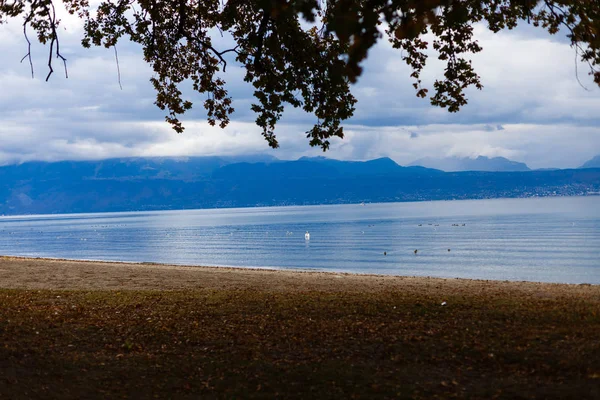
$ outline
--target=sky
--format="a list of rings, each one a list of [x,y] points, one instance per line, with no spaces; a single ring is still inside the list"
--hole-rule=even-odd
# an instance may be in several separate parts
[[[122,90],[119,85],[114,50],[101,48],[85,49],[79,44],[82,36],[81,21],[66,15],[60,34],[62,54],[67,58],[69,76],[66,80],[58,59],[54,63],[55,74],[46,82],[48,49],[36,43],[32,48],[35,76],[32,80],[28,61],[19,62],[28,50],[19,19],[0,27],[0,165],[36,160],[50,161],[96,159],[137,156],[182,156],[227,155],[266,153],[282,159],[322,155],[336,159],[357,160],[390,157],[403,166],[419,158],[499,156],[527,163],[530,168],[575,168],[600,153],[600,88],[595,86],[584,65],[576,62],[575,53],[561,33],[554,37],[530,25],[493,35],[484,25],[476,25],[475,34],[484,51],[472,57],[474,67],[481,77],[484,90],[468,90],[469,104],[455,115],[430,105],[428,100],[415,97],[409,69],[401,59],[401,54],[384,39],[370,51],[362,76],[352,90],[358,100],[354,117],[344,123],[346,138],[333,140],[331,148],[325,155],[320,149],[310,147],[304,133],[312,127],[316,117],[288,107],[276,130],[281,148],[270,149],[254,122],[252,88],[243,81],[243,69],[230,63],[223,75],[236,109],[227,128],[210,127],[206,122],[202,99],[191,92],[184,92],[197,105],[182,118],[186,129],[183,134],[176,134],[164,120],[164,113],[154,105],[155,95],[150,83],[152,71],[143,61],[140,48],[132,43],[121,43],[118,48]],[[442,77],[441,63],[431,57],[423,75],[424,86],[430,88],[436,77]]]

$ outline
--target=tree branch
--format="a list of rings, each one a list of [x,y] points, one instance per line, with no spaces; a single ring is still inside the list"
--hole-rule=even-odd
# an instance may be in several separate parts
[[[26,55],[22,58],[20,62],[22,63],[25,58],[28,58],[30,66],[32,79],[34,78],[34,71],[31,54],[31,43],[29,39],[28,40],[27,32],[26,27],[27,29],[27,19],[23,24],[23,32],[26,42],[27,40],[28,46],[28,51]]]
[[[186,14],[185,5],[186,7],[185,0],[179,0],[179,11],[178,9],[179,17],[179,21],[177,33],[175,37],[175,42],[179,41],[178,40],[184,36],[185,32],[185,26],[187,21]]]
[[[50,0],[50,4],[52,8],[52,13],[51,15],[50,10],[46,4],[44,4],[44,9],[48,18],[50,24],[51,32],[51,38],[49,54],[48,60],[48,64],[49,72],[46,78],[47,82],[54,71],[52,67],[52,60],[54,45],[56,42],[56,57],[61,59],[63,61],[65,72],[65,77],[68,78],[68,73],[66,63],[66,58],[61,55],[60,50],[60,44],[57,32],[56,31],[56,16],[54,4]]]
[[[120,66],[119,63],[118,54],[116,46],[117,45],[113,45],[115,56],[116,63],[118,76],[118,82],[121,90],[123,90],[121,82]]]
[[[28,58],[32,76],[32,80],[34,77],[34,71],[31,54],[31,43],[28,37],[27,32],[27,26],[30,22],[34,15],[33,11],[37,5],[37,0],[34,0],[31,5],[30,11],[23,23],[23,34],[28,44],[28,51],[26,55],[20,60],[21,64],[25,58]]]
[[[578,47],[576,47],[575,52],[574,65],[575,63],[575,76],[578,83],[584,90],[589,91],[591,90],[589,89],[583,85],[579,78],[578,69],[578,60],[579,54]]]
[[[237,50],[239,46],[240,45],[238,45],[233,48],[228,49],[223,51],[219,51],[214,48],[211,44],[196,37],[195,41],[199,44],[213,52],[214,55],[218,57],[220,61],[223,65],[223,72],[226,72],[227,61],[224,59],[223,55],[230,52],[235,52],[236,54],[240,54]]]
[[[53,38],[50,44],[50,47],[48,60],[48,64],[49,71],[47,76],[45,80],[47,82],[54,71],[53,72],[52,63],[52,57],[54,41],[55,41],[54,38]]]
[[[56,25],[54,22],[53,27],[53,34],[56,40],[56,54],[57,58],[60,58],[63,62],[65,73],[65,78],[68,79],[68,72],[66,62],[66,58],[61,55],[60,50],[60,45],[58,37],[56,30]],[[56,21],[56,14],[54,5],[51,1],[52,10],[53,14],[53,20]]]
[[[219,52],[215,50],[212,46],[209,46],[210,50],[219,58],[223,65],[223,72],[227,71],[226,70],[227,63],[225,59],[224,60],[223,55],[230,52],[236,52],[234,53],[239,54],[240,53],[236,50],[239,46],[239,45],[234,48],[229,49]]]
[[[267,26],[270,19],[269,14],[264,10],[263,20],[262,18],[259,28],[257,32],[258,39],[257,48],[254,58],[254,65],[256,69],[262,69],[262,63],[261,63],[263,48],[264,37],[266,33]]]
[[[575,68],[576,78],[580,86],[584,89],[590,91],[581,82],[579,78],[577,61],[578,59],[579,51],[584,51],[580,44],[577,38],[573,29],[556,11],[556,8],[563,16],[567,14],[563,9],[554,5],[548,0],[544,0],[544,3],[546,6],[561,25],[565,26],[569,31],[571,35],[571,46],[575,48]],[[597,72],[592,62],[585,59],[581,61],[586,61],[590,69],[590,75],[595,74],[593,73]]]

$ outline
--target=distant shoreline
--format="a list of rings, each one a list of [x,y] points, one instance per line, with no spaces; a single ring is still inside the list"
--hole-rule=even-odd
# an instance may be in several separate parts
[[[0,213],[0,221],[20,218],[70,216],[77,216],[91,214],[142,213],[191,211],[203,211],[271,208],[300,207],[346,206],[393,204],[421,203],[436,202],[478,201],[511,200],[550,199],[569,198],[581,198],[600,197],[600,191],[565,195],[556,194],[548,195],[515,196],[497,197],[452,198],[403,200],[397,199],[386,201],[367,201],[329,202],[309,203],[299,204],[289,203],[242,205],[223,205],[207,207],[173,208],[124,209],[112,210],[90,211],[57,212],[45,213],[24,213],[20,214],[4,213]]]

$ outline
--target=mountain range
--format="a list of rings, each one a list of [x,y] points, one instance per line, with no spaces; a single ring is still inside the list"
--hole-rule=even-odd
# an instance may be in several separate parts
[[[598,155],[594,157],[586,162],[581,166],[578,168],[600,168],[600,155]]]
[[[439,200],[562,195],[580,195],[600,193],[600,169],[591,168],[564,170],[502,172],[448,172],[416,166],[402,167],[387,157],[363,162],[334,160],[321,157],[284,161],[268,156],[247,156],[241,157],[132,158],[89,161],[33,162],[0,167],[0,214],[31,214],[203,208],[405,201]]]
[[[408,165],[420,166],[442,170],[447,172],[468,171],[528,171],[531,169],[524,163],[512,161],[503,157],[498,157],[490,158],[483,156],[478,156],[477,158],[461,157],[454,157],[436,158],[428,157],[422,158],[411,163]]]

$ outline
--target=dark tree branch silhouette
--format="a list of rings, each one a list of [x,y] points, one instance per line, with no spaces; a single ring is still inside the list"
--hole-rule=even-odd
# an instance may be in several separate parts
[[[356,100],[350,88],[362,73],[362,65],[372,47],[385,37],[400,51],[399,57],[410,67],[416,96],[429,99],[432,105],[456,112],[468,103],[467,88],[483,89],[483,85],[468,56],[483,51],[474,34],[475,24],[485,24],[493,32],[514,28],[521,23],[530,23],[554,35],[565,28],[577,59],[587,64],[595,83],[600,86],[600,1],[588,0],[199,0],[102,0],[98,6],[90,7],[88,0],[15,0],[11,2],[0,1],[0,24],[11,18],[23,16],[23,31],[29,49],[23,60],[28,57],[33,76],[33,67],[28,29],[33,30],[41,43],[49,45],[47,81],[53,73],[52,57],[62,59],[67,77],[66,61],[60,51],[55,4],[62,3],[66,11],[84,20],[83,46],[113,47],[123,39],[141,45],[144,59],[154,71],[151,81],[156,91],[156,105],[167,112],[166,119],[178,133],[185,130],[179,117],[192,108],[192,102],[186,99],[181,88],[184,82],[191,82],[194,91],[207,96],[203,104],[210,125],[227,126],[234,109],[221,72],[225,72],[232,56],[245,70],[245,80],[253,85],[256,102],[250,107],[256,114],[256,123],[270,146],[278,147],[275,128],[287,104],[315,115],[315,125],[305,133],[311,145],[328,150],[331,138],[344,136],[342,122],[353,116]],[[443,74],[428,88],[420,77],[432,54],[446,65]],[[213,40],[216,34],[222,36],[226,32],[236,44],[221,51]],[[115,57],[119,74],[118,57],[115,46]]]
[[[31,42],[28,37],[27,32],[27,25],[25,22],[23,25],[23,33],[24,37],[27,42],[27,52],[20,61],[21,63],[27,58],[29,62],[31,73],[32,78],[34,78],[34,70],[31,53]]]

